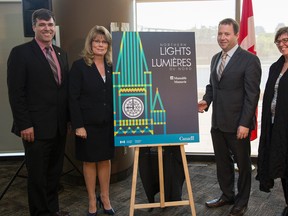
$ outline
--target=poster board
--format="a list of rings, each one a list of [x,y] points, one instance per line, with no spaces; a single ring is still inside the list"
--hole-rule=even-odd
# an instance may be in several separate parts
[[[197,94],[196,61],[195,46],[195,32],[112,32],[113,68],[113,104],[115,146],[124,146],[150,144],[177,143],[188,143],[199,142],[199,130],[198,117]]]

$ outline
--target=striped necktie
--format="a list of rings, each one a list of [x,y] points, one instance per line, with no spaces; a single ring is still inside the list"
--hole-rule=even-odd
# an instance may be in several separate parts
[[[227,54],[228,53],[224,52],[221,57],[221,61],[218,71],[217,76],[218,74],[218,80],[220,80],[222,75],[222,73],[224,69],[226,60]]]
[[[52,56],[51,52],[51,48],[49,47],[45,47],[46,53],[46,58],[49,63],[53,73],[54,77],[55,80],[58,85],[60,85],[60,83],[58,75],[57,67],[55,62]]]

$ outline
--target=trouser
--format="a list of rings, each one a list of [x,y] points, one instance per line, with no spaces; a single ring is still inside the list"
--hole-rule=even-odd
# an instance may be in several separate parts
[[[281,178],[282,186],[283,190],[286,203],[287,206],[288,204],[288,183],[287,179],[283,178]]]
[[[55,138],[51,139],[40,140],[36,139],[33,143],[24,141],[23,142],[25,150],[25,157],[28,176],[27,182],[28,198],[30,214],[32,216],[47,216],[59,211],[58,194],[58,189],[60,177],[62,172],[64,156],[65,143],[66,137],[61,136],[58,134]]]
[[[212,138],[217,170],[217,177],[222,194],[221,198],[227,201],[231,201],[235,200],[235,206],[245,206],[248,204],[251,188],[251,176],[252,178],[251,161],[250,156],[251,152],[249,136],[244,139],[237,139],[236,133],[232,133],[222,132],[221,130],[212,128],[211,133]],[[239,168],[239,175],[237,185],[238,193],[235,197],[235,191],[234,186],[235,176],[234,163],[233,156],[235,156],[238,168]]]

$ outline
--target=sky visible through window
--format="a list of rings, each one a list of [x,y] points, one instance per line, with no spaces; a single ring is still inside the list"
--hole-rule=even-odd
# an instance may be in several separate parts
[[[137,24],[143,26],[148,26],[154,28],[161,28],[185,30],[195,27],[199,28],[202,24],[207,27],[212,26],[216,26],[222,18],[230,17],[235,18],[235,1],[231,0],[221,0],[217,1],[199,1],[169,2],[147,3],[137,3]],[[255,26],[263,26],[266,32],[274,33],[276,28],[279,23],[283,23],[288,26],[287,16],[288,0],[252,0],[254,16]]]

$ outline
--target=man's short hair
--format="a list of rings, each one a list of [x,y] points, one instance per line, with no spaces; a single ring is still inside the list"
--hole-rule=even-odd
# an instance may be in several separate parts
[[[233,27],[234,33],[235,35],[239,33],[239,26],[238,22],[231,18],[226,18],[220,21],[218,26],[223,25],[232,25]]]
[[[56,22],[55,17],[53,12],[47,9],[41,8],[42,9],[35,10],[32,15],[32,25],[35,26],[37,21],[37,19],[42,20],[49,21],[52,17],[55,23]]]

